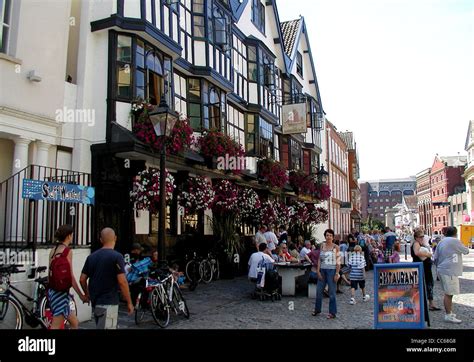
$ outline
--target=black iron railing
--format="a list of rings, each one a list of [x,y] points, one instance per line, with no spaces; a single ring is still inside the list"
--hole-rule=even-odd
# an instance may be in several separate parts
[[[0,185],[0,249],[22,250],[28,248],[36,249],[37,245],[53,243],[55,230],[61,225],[68,224],[73,225],[74,231],[73,245],[89,245],[91,238],[92,207],[84,204],[37,200],[22,199],[23,179],[29,179],[53,182],[90,186],[90,174],[79,172],[36,165],[30,165],[4,181]]]

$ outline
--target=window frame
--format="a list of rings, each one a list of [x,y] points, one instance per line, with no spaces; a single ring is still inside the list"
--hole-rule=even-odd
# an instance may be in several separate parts
[[[0,21],[0,36],[1,42],[0,53],[9,54],[9,49],[11,37],[12,29],[12,20],[13,0],[4,0],[2,5],[2,9],[0,9],[1,18]],[[8,21],[5,19],[8,18]]]

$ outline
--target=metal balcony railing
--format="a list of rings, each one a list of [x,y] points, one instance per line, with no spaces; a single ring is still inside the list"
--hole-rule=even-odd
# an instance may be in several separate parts
[[[38,244],[48,244],[54,242],[54,234],[59,225],[68,224],[73,225],[74,231],[73,245],[89,245],[91,238],[91,206],[77,203],[72,203],[26,199],[22,199],[23,180],[28,179],[89,186],[91,179],[90,174],[67,170],[35,165],[30,165],[4,181],[0,185],[0,250],[8,248],[16,251],[31,248],[35,250]]]

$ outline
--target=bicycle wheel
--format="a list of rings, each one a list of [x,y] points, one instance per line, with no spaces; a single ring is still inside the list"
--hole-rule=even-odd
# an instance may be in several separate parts
[[[200,273],[199,270],[199,263],[195,260],[190,260],[187,264],[185,270],[186,276],[188,280],[192,283],[198,283],[201,279]]]
[[[210,262],[209,261],[205,259],[206,260],[202,260],[199,266],[199,270],[200,276],[202,281],[207,284],[211,282],[213,277],[212,267]]]
[[[173,286],[173,301],[174,307],[178,314],[182,314],[185,318],[189,319],[190,315],[188,307],[186,302],[183,296],[182,295],[180,288],[175,284]]]
[[[0,329],[22,329],[23,325],[23,316],[21,307],[16,300],[12,299],[5,295],[0,296]]]
[[[40,304],[40,317],[48,329],[51,329],[52,319],[53,321],[53,316],[48,300],[46,296],[45,296],[41,299]],[[76,315],[77,318],[77,305],[73,297],[70,301],[70,313]],[[69,328],[69,323],[67,319],[64,319],[64,326],[66,329]]]
[[[163,296],[164,291],[159,288],[154,288],[151,294],[151,309],[153,318],[156,324],[158,324],[161,328],[165,328],[168,326],[170,318],[170,313],[169,308],[166,301],[166,292]]]
[[[145,309],[143,307],[141,301],[142,295],[141,291],[137,297],[135,307],[135,321],[136,325],[138,325],[143,321],[145,313]]]

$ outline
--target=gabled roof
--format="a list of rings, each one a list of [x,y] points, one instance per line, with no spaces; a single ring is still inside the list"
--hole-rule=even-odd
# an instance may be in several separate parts
[[[353,132],[345,131],[347,132],[339,132],[339,134],[347,146],[348,150],[354,150],[355,148],[355,146]]]
[[[299,34],[300,28],[302,22],[302,18],[294,20],[292,20],[281,23],[281,28],[284,47],[285,52],[291,59],[293,52],[295,46],[297,38]]]
[[[464,166],[467,162],[467,156],[447,156],[443,157],[439,157],[439,159],[443,162],[444,162],[447,167],[455,167]]]
[[[404,195],[403,198],[405,204],[408,210],[412,209],[411,210],[415,209],[416,210],[418,206],[417,205],[417,196],[415,195]]]
[[[304,17],[300,16],[301,18],[280,23],[281,33],[281,37],[285,53],[288,58],[285,57],[287,74],[290,74],[296,60],[297,49],[302,34],[304,34],[307,46],[307,51],[310,61],[313,77],[312,83],[315,87],[318,101],[320,105],[322,112],[325,113],[322,103],[312,54]]]

